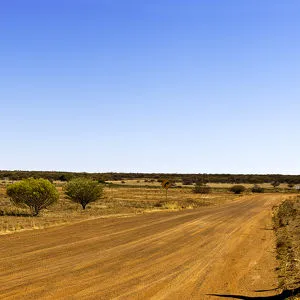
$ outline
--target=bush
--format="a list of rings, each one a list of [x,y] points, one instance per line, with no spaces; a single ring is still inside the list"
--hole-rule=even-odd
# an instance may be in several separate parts
[[[74,174],[70,173],[66,173],[64,174],[63,174],[58,177],[58,180],[63,181],[63,182],[71,180],[73,177],[74,179]]]
[[[182,184],[185,185],[193,185],[194,181],[193,180],[188,178],[184,178],[183,180],[182,178]]]
[[[103,187],[96,181],[90,179],[84,178],[77,178],[68,182],[64,189],[66,194],[70,200],[74,201],[73,202],[81,204],[83,209],[85,209],[87,204],[93,202],[94,202],[100,198],[103,194]]]
[[[251,190],[253,193],[263,193],[264,192],[264,188],[260,186],[256,185],[254,185]]]
[[[54,185],[49,182],[49,180],[43,179],[39,179],[29,178],[12,184],[7,187],[7,194],[12,202],[17,206],[23,207],[27,206],[30,208],[32,215],[37,216],[41,210],[46,208],[57,201],[59,197],[59,195]]]
[[[234,185],[230,188],[231,189],[229,190],[235,194],[240,194],[246,190],[246,188],[242,185]]]
[[[193,188],[193,192],[195,193],[202,194],[209,194],[211,191],[211,187],[206,185],[198,184]]]
[[[277,216],[276,215],[277,221],[277,226],[280,227],[287,225],[288,225],[289,220],[293,218],[297,213],[297,210],[295,209],[294,202],[290,200],[285,200],[285,201],[281,203],[278,209]]]
[[[274,181],[271,183],[274,188],[278,187],[280,184],[280,182],[276,181]]]

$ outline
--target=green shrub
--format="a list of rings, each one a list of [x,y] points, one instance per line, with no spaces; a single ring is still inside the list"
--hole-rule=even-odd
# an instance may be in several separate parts
[[[229,190],[235,194],[240,194],[246,190],[246,188],[242,185],[233,185]]]
[[[54,185],[49,182],[50,181],[45,179],[39,178],[41,179],[28,178],[30,179],[24,179],[18,182],[11,184],[7,187],[7,194],[14,205],[22,207],[27,206],[30,208],[32,215],[37,216],[41,210],[46,208],[57,201],[59,197],[59,195]]]
[[[253,193],[263,193],[264,192],[264,188],[260,186],[256,185],[254,185],[251,190]]]
[[[81,204],[82,208],[85,209],[87,204],[93,202],[94,202],[100,198],[103,194],[103,186],[101,185],[96,181],[90,179],[84,178],[77,178],[69,181],[66,185],[64,189],[66,194],[70,200],[74,201],[73,202]]]

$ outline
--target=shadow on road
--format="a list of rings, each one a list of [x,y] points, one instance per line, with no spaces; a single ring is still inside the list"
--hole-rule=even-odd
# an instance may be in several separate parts
[[[297,295],[299,292],[300,294],[300,287],[297,287],[299,288],[289,290],[285,290],[280,293],[281,294],[270,296],[263,296],[265,297],[257,296],[252,296],[254,297],[239,295],[220,294],[207,294],[207,295],[224,298],[230,298],[250,300],[252,299],[255,300],[283,300],[289,297]],[[259,292],[261,291],[256,291]]]

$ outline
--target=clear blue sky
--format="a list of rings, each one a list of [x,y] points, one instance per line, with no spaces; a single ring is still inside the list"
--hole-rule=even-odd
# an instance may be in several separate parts
[[[0,2],[0,169],[86,171],[213,173],[269,173],[300,174],[300,0],[227,0],[79,0],[5,0]]]

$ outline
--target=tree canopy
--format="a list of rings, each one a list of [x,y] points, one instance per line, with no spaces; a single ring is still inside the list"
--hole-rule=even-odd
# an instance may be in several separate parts
[[[28,178],[12,184],[8,185],[7,190],[7,194],[10,198],[13,203],[18,206],[28,206],[30,209],[33,215],[39,215],[40,210],[44,209],[57,201],[59,197],[59,195],[54,185],[48,180],[40,178],[41,179]]]

